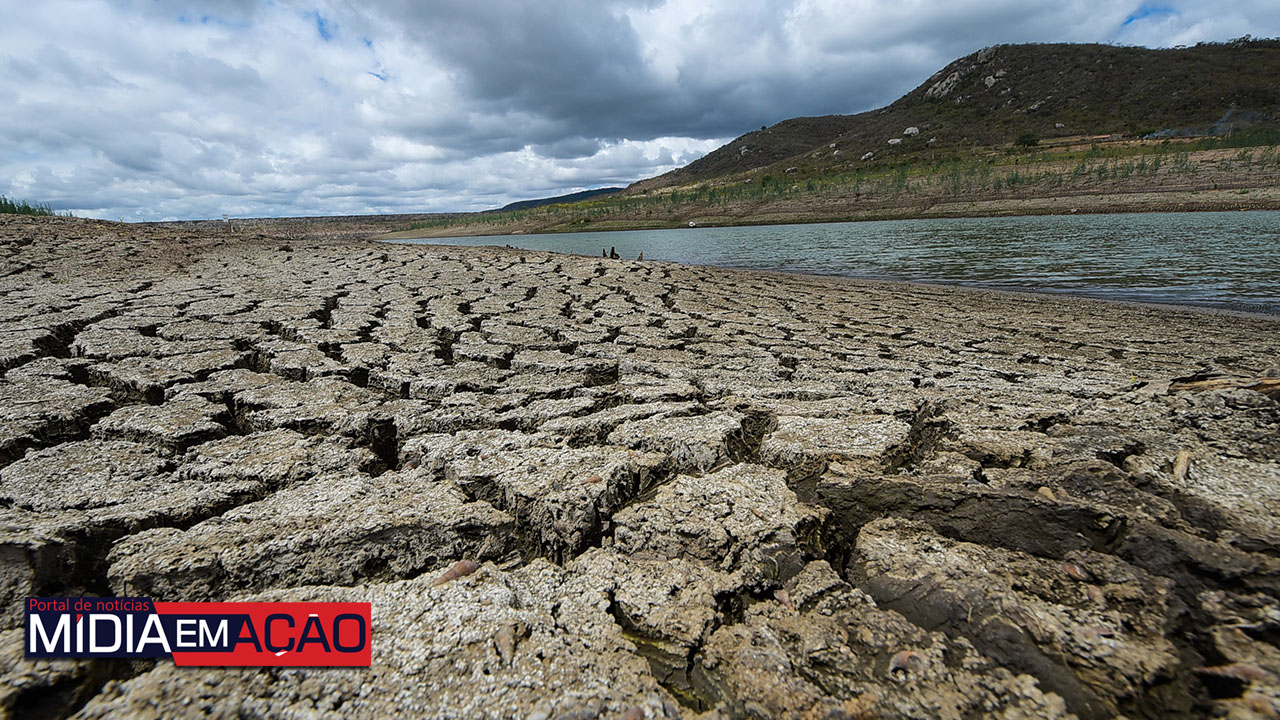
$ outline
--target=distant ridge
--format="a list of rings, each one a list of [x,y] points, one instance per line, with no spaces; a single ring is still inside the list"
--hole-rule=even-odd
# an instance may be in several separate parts
[[[1035,44],[991,46],[953,62],[889,106],[857,114],[793,118],[744,135],[684,167],[631,185],[630,190],[639,191],[698,182],[774,165],[785,171],[792,166],[802,174],[853,166],[869,152],[879,159],[903,156],[925,149],[954,150],[1011,143],[1022,137],[1041,139],[1082,135],[1193,136],[1280,125],[1280,40],[1246,38],[1224,43],[1205,43],[1189,48],[1153,49],[1092,44]]]
[[[499,212],[526,209],[549,205],[574,202],[620,193],[624,188],[611,187],[613,188],[602,188],[584,191],[548,198],[525,200],[511,203],[491,212]]]

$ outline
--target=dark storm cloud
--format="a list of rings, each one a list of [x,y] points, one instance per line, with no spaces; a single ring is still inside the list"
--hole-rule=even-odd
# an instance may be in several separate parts
[[[432,4],[429,10],[415,3],[399,8],[410,35],[422,41],[436,59],[462,74],[465,93],[480,101],[514,102],[520,107],[554,115],[579,111],[584,103],[597,103],[595,96],[612,97],[640,90],[647,84],[637,36],[625,16],[618,13],[625,4],[592,0],[562,3],[530,3],[518,0],[490,2],[445,2]]]
[[[567,137],[548,143],[532,145],[532,150],[541,157],[552,159],[571,159],[592,156],[602,148],[602,142],[598,139],[579,137]]]
[[[771,101],[760,95],[740,97],[740,84],[707,83],[695,75],[668,79],[660,76],[645,56],[643,44],[625,11],[643,12],[659,6],[653,3],[598,2],[530,3],[508,1],[491,3],[449,2],[426,9],[410,2],[383,9],[405,32],[458,80],[457,89],[478,112],[498,117],[515,111],[538,118],[542,127],[532,127],[534,144],[554,145],[561,136],[614,139],[623,138],[646,139],[666,135],[719,137],[743,131]],[[727,48],[717,62],[733,63],[733,48]],[[525,131],[520,125],[504,124],[507,129]]]
[[[508,123],[485,129],[482,123],[468,122],[473,131],[434,136],[487,152],[520,146],[528,131],[534,144],[552,144],[555,136],[646,139],[660,136],[727,137],[792,116],[855,112],[890,102],[954,58],[996,42],[1107,39],[1136,4],[1070,2],[1051,4],[1016,1],[938,3],[923,9],[920,4],[775,2],[767,4],[614,2],[527,3],[507,2],[381,3],[375,13],[449,73],[466,108],[487,116],[532,115],[540,121],[526,126]]]
[[[382,0],[49,0],[10,7],[0,39],[0,192],[89,215],[130,219],[483,209],[515,200],[629,182],[683,165],[738,134],[793,116],[858,112],[890,102],[954,59],[991,43],[1039,41],[1100,41],[1162,46],[1280,33],[1280,5],[1254,0],[1215,3],[1082,0],[958,0],[904,3],[897,0],[812,0],[733,2],[722,0],[573,0],[557,3]]]
[[[769,5],[701,4],[703,11],[656,37],[659,53],[678,63],[675,76],[663,76],[632,21],[663,8],[655,3],[597,2],[551,3],[497,2],[451,2],[424,7],[410,3],[381,8],[458,79],[458,90],[486,114],[517,109],[551,121],[560,133],[603,138],[643,138],[674,134],[716,138],[796,115],[854,112],[891,101],[953,58],[1000,41],[1097,39],[1099,26],[1113,28],[1127,15],[1126,6],[1075,2],[1045,4],[1008,1],[941,3],[923,12],[918,5],[773,3]]]

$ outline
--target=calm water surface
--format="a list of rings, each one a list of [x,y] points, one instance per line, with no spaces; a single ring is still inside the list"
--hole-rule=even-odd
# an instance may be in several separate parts
[[[461,245],[510,245],[530,249],[599,256],[602,248],[615,247],[624,258],[633,259],[643,250],[646,259],[705,265],[1074,294],[1107,299],[1195,305],[1280,315],[1280,212],[1268,212],[1168,213],[920,220],[768,226],[423,239],[403,242]]]

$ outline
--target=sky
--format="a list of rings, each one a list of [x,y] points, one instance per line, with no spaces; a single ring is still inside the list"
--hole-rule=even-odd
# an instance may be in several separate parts
[[[392,0],[7,0],[0,40],[0,194],[88,217],[141,220],[468,211],[598,187],[623,185],[682,166],[745,132],[795,116],[859,112],[888,104],[958,57],[995,43],[1095,42],[1164,47],[1238,38],[1280,36],[1280,4],[1274,0],[1185,1],[1055,0]]]

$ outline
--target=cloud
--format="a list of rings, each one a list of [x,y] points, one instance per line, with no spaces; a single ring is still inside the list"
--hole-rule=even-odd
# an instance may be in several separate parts
[[[1141,3],[1117,34],[1116,40],[1123,43],[1166,47],[1232,39],[1248,34],[1259,37],[1272,37],[1280,35],[1280,6],[1268,0],[1239,0],[1227,3],[1208,4],[1178,0],[1156,3]]]
[[[572,0],[557,3],[384,0],[365,2],[329,0],[46,0],[9,8],[0,40],[0,192],[85,215],[129,219],[476,210],[517,200],[633,181],[682,165],[743,132],[793,116],[858,112],[891,102],[952,60],[986,45],[1005,42],[1089,41],[1168,46],[1244,35],[1280,35],[1280,10],[1273,1],[1235,0],[1217,3],[1068,0],[1053,3],[1018,0],[886,1]]]

